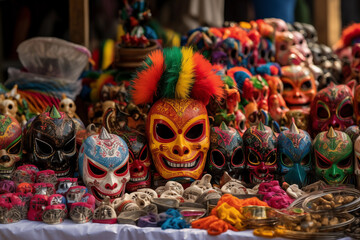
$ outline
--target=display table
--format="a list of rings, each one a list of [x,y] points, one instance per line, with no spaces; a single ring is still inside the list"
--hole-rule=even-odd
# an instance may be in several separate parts
[[[0,224],[0,239],[23,240],[35,239],[39,240],[46,239],[73,240],[85,239],[90,240],[108,240],[119,239],[123,240],[127,239],[136,240],[146,240],[150,239],[159,240],[178,239],[197,240],[201,239],[224,240],[255,239],[266,239],[252,235],[254,230],[248,230],[239,232],[229,231],[216,236],[207,235],[207,231],[198,229],[187,229],[177,230],[173,229],[161,230],[161,228],[142,228],[131,225],[115,224],[102,224],[94,223],[78,224],[74,223],[70,220],[65,220],[64,223],[56,225],[49,225],[42,222],[35,222],[26,220],[22,220],[21,222],[10,224]],[[350,238],[342,238],[345,239],[352,239]]]

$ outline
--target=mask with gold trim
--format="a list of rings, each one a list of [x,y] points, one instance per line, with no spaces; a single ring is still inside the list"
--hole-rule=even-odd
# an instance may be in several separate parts
[[[348,182],[350,177],[354,172],[353,155],[352,157],[353,146],[352,142],[349,136],[345,132],[334,130],[331,126],[328,131],[325,131],[318,134],[314,140],[313,144],[316,164],[315,169],[316,174],[319,179],[324,180],[329,184],[341,184],[345,182]]]

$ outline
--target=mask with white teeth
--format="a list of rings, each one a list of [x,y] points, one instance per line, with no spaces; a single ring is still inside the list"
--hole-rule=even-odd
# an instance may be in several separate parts
[[[130,180],[129,161],[129,153],[128,148],[124,140],[118,136],[107,132],[105,128],[102,128],[99,134],[93,135],[87,138],[83,143],[80,149],[78,163],[79,161],[79,172],[84,182],[88,189],[94,196],[96,200],[96,204],[99,205],[104,198],[108,196],[111,202],[120,197],[124,194],[126,183]]]
[[[51,169],[55,171],[57,177],[65,177],[72,176],[74,171],[77,157],[75,134],[76,134],[75,125],[72,119],[66,114],[57,110],[54,105],[49,111],[45,111],[34,119],[27,128],[26,135],[25,148],[28,154],[28,158],[31,163],[35,165],[41,170]]]
[[[142,135],[137,132],[133,131],[134,132],[127,132],[120,135],[120,137],[124,139],[129,149],[129,161],[130,177],[130,181],[126,185],[126,189],[128,192],[132,192],[136,191],[141,188],[147,188],[151,187],[151,174],[150,169],[151,163],[151,159],[149,151],[147,145],[146,137]]]
[[[10,177],[15,168],[16,163],[21,160],[22,154],[22,130],[20,125],[16,119],[12,117],[8,116],[0,115],[0,179],[10,179]]]
[[[160,99],[152,106],[148,114],[147,123],[147,135],[149,143],[149,147],[157,172],[165,179],[184,178],[199,179],[205,167],[207,152],[209,148],[210,138],[210,129],[207,111],[204,104],[199,101],[191,99]]]
[[[245,161],[246,167],[249,172],[249,179],[250,183],[258,183],[266,181],[270,181],[274,179],[277,168],[277,139],[270,127],[264,126],[262,122],[259,122],[258,126],[253,126],[247,129],[243,136],[244,143],[245,149]]]
[[[236,129],[229,127],[223,122],[222,122],[220,127],[212,127],[210,135],[210,148],[207,165],[207,171],[212,177],[213,182],[219,185],[221,176],[223,175],[225,171],[233,178],[237,179],[241,179],[241,173],[245,167],[245,160],[243,148],[243,141],[240,135]]]

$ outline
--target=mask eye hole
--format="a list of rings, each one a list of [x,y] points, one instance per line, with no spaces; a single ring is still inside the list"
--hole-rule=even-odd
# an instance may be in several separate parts
[[[348,104],[343,105],[340,110],[339,114],[341,118],[349,118],[353,116],[353,107],[352,105],[348,103]]]
[[[185,138],[191,141],[196,141],[201,140],[199,139],[203,136],[204,130],[204,124],[202,121],[201,123],[197,123],[189,128],[186,132],[185,134]]]
[[[302,166],[306,166],[310,164],[311,158],[310,152],[309,154],[308,154],[302,159],[301,164]]]
[[[293,90],[293,86],[290,84],[285,82],[283,83],[284,91],[292,91]]]
[[[174,132],[172,131],[170,127],[165,124],[161,123],[158,123],[157,122],[155,131],[157,136],[162,139],[167,140],[173,139],[175,136]]]
[[[22,142],[21,137],[18,141],[7,149],[7,153],[12,154],[19,154],[21,150]]]
[[[65,144],[63,149],[64,153],[69,154],[74,152],[75,148],[75,143],[76,145],[75,138],[76,137],[74,137]]]
[[[52,147],[52,146],[45,142],[37,138],[35,138],[36,150],[40,155],[47,156],[51,155],[54,151]]]
[[[225,162],[225,158],[223,154],[218,150],[214,149],[213,151],[212,149],[211,156],[211,160],[212,164],[216,166],[218,168],[222,168],[224,166]]]
[[[271,153],[270,154],[267,158],[266,161],[266,163],[264,164],[268,165],[272,165],[276,164],[276,160],[277,160],[276,156],[276,152],[274,151]]]
[[[245,129],[245,121],[240,121],[239,124],[239,129],[242,131],[246,130]]]
[[[145,146],[142,151],[140,156],[140,160],[143,161],[147,159],[148,153],[147,146]]]
[[[114,172],[116,176],[120,176],[125,175],[128,171],[128,161],[126,164],[118,169]]]
[[[244,158],[243,149],[240,147],[238,147],[234,152],[232,156],[231,161],[232,165],[237,167],[241,166],[244,162]]]
[[[293,161],[285,154],[281,154],[281,160],[282,164],[286,166],[287,167],[292,167],[293,165]]]
[[[348,168],[351,164],[352,163],[351,159],[353,158],[350,157],[348,157],[342,160],[337,164],[339,168]]]
[[[301,86],[301,89],[304,90],[308,90],[312,88],[312,84],[310,80],[303,82]]]
[[[99,167],[97,166],[88,159],[88,167],[90,175],[97,178],[100,178],[105,176],[107,172]]]
[[[327,169],[331,167],[332,163],[323,156],[320,154],[316,152],[315,154],[316,158],[317,164],[320,168]]]
[[[317,109],[317,114],[318,118],[323,119],[328,119],[330,117],[328,112],[323,106],[319,106]]]
[[[248,159],[247,159],[250,164],[254,165],[258,165],[260,164],[260,160],[256,153],[254,153],[251,149],[248,155]]]

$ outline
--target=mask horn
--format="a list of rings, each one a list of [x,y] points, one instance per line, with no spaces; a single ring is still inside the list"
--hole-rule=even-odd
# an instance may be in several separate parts
[[[337,135],[333,128],[332,129],[332,125],[327,133],[327,137],[330,138],[336,138],[337,136]]]
[[[99,134],[99,139],[103,140],[107,140],[111,139],[111,137],[109,133],[108,132],[105,127],[102,127]]]

